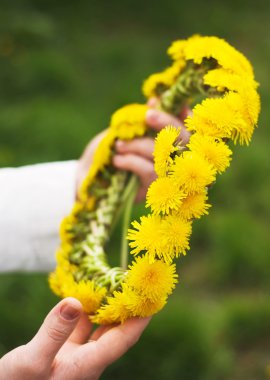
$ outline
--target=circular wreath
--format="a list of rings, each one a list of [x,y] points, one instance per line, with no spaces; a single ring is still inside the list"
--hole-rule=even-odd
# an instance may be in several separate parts
[[[188,39],[176,41],[167,49],[172,61],[171,66],[159,73],[151,75],[143,84],[143,93],[148,98],[154,96],[160,98],[159,108],[177,116],[185,105],[193,107],[192,114],[183,122],[192,137],[185,148],[179,139],[180,129],[169,126],[163,129],[155,139],[154,162],[157,178],[149,187],[146,199],[146,207],[152,211],[134,222],[126,235],[131,207],[137,190],[137,178],[127,172],[116,170],[111,163],[116,139],[127,140],[148,134],[144,116],[148,108],[145,104],[130,104],[116,111],[112,116],[109,129],[95,152],[92,166],[79,191],[79,200],[75,203],[70,215],[63,220],[60,230],[61,244],[57,252],[57,267],[49,278],[51,288],[59,297],[73,296],[80,300],[85,311],[93,322],[100,324],[123,322],[131,316],[149,316],[162,309],[175,286],[178,278],[173,260],[188,251],[193,221],[208,213],[210,206],[208,202],[208,189],[216,180],[217,175],[225,171],[230,164],[232,152],[228,145],[232,139],[233,143],[249,144],[258,119],[260,101],[251,64],[243,55],[223,40],[216,37],[194,36]],[[124,228],[121,250],[121,266],[110,267],[106,253],[112,230],[123,210]],[[127,238],[131,249],[130,254],[134,259],[129,266]]]

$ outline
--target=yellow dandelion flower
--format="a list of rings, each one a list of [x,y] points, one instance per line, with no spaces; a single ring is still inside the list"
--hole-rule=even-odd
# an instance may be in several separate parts
[[[149,215],[140,217],[140,223],[136,221],[132,222],[133,229],[130,229],[129,228],[127,238],[132,241],[129,244],[132,249],[130,253],[136,255],[145,250],[149,253],[150,260],[154,261],[157,251],[160,251],[162,245],[161,241],[159,237],[161,226],[161,218],[157,215]]]
[[[181,60],[179,61],[181,61],[185,59],[184,54],[185,49],[188,42],[188,41],[190,42],[192,38],[197,38],[197,34],[196,36],[192,36],[189,40],[177,40],[173,42],[172,43],[169,47],[167,51],[168,55],[175,61]]]
[[[211,98],[205,99],[202,103],[195,106],[193,110],[193,115],[188,117],[185,121],[185,124],[188,130],[197,132],[203,135],[211,136],[217,138],[230,138],[232,131],[237,125],[239,122],[239,117],[230,106],[230,98],[228,94],[221,98]]]
[[[128,276],[127,274],[126,282],[127,286],[132,288],[136,293],[153,301],[158,299],[161,297],[169,295],[175,287],[177,280],[178,275],[175,273],[176,269],[175,264],[169,265],[161,260],[157,260],[150,264],[148,254],[141,257],[137,257],[129,267]]]
[[[73,227],[77,220],[75,216],[71,214],[71,215],[66,216],[62,221],[60,225],[60,238],[62,242],[70,242],[73,236],[73,232],[72,234],[71,229]]]
[[[168,214],[171,210],[176,210],[181,206],[182,200],[185,195],[183,191],[179,187],[172,177],[162,177],[157,179],[149,186],[146,198],[147,202],[146,203],[146,207],[151,207],[153,214]]]
[[[162,309],[166,303],[168,297],[162,296],[154,300],[140,295],[138,294],[134,291],[129,288],[126,288],[124,292],[125,292],[126,298],[125,303],[126,307],[130,312],[132,316],[145,317],[151,316],[152,315],[156,313]]]
[[[73,205],[71,213],[76,217],[84,208],[83,202],[82,204],[80,201],[75,201],[74,205]]]
[[[114,144],[115,138],[116,140],[116,135],[115,131],[114,131],[109,128],[106,134],[100,142],[98,146],[95,151],[93,158],[93,165],[95,169],[93,172],[96,172],[101,170],[110,162],[112,154],[112,148]],[[88,179],[89,181],[90,173],[89,175]],[[92,178],[93,173],[90,177]]]
[[[181,253],[185,255],[186,252],[189,248],[189,239],[191,232],[191,223],[183,220],[176,216],[167,216],[163,218],[153,215],[149,215],[146,217],[141,217],[141,224],[136,221],[132,223],[134,230],[129,229],[127,238],[133,242],[128,243],[132,249],[131,254],[137,254],[143,251],[147,251],[149,258],[149,262],[153,263],[157,257],[164,260],[166,263],[170,263],[175,256],[178,257]]]
[[[66,270],[66,268],[61,266],[57,266],[54,272],[50,273],[48,281],[49,281],[49,283],[50,287],[55,294],[61,297],[64,297],[64,286],[68,286],[74,282],[72,273]]]
[[[247,84],[248,85],[242,85],[238,90],[238,94],[233,93],[231,96],[231,106],[235,111],[240,113],[244,122],[239,124],[232,132],[232,137],[235,143],[239,141],[241,145],[245,143],[248,145],[250,141],[255,128],[257,126],[258,118],[260,111],[260,99],[259,95],[256,90]],[[236,109],[236,105],[239,107]]]
[[[208,192],[204,191],[200,193],[189,194],[186,198],[184,198],[179,210],[177,213],[181,218],[185,220],[189,220],[195,218],[199,219],[202,215],[206,215],[209,213],[208,210],[211,206],[211,205],[207,203],[208,197],[207,198],[207,193]]]
[[[113,146],[116,138],[116,134],[114,130],[108,129],[107,133],[100,142],[96,149],[94,153],[93,160],[90,169],[83,182],[79,190],[79,198],[82,203],[88,204],[88,207],[93,207],[95,201],[93,197],[89,202],[89,191],[88,191],[90,187],[96,179],[98,172],[102,171],[107,164],[109,164],[112,156]]]
[[[188,146],[192,151],[198,154],[202,157],[209,163],[211,164],[218,173],[223,173],[230,164],[232,152],[226,144],[222,140],[218,140],[212,137],[196,133],[191,136]]]
[[[97,312],[96,315],[91,318],[92,322],[100,324],[123,323],[127,319],[132,316],[131,311],[127,308],[126,303],[127,296],[124,292],[120,291],[114,291],[113,296],[107,298],[107,304],[102,306]]]
[[[97,310],[96,314],[92,315],[89,316],[90,321],[93,323],[100,325],[108,325],[116,323],[120,323],[120,320],[118,316],[118,320],[111,312],[111,307],[108,305],[103,306]]]
[[[56,254],[56,259],[58,266],[59,266],[68,273],[72,273],[76,270],[77,266],[74,264],[70,263],[69,258],[70,253],[72,249],[72,246],[69,244],[63,243],[57,251]]]
[[[161,72],[153,74],[146,79],[143,84],[142,91],[144,95],[148,98],[158,96],[166,89],[172,85],[173,85],[182,70],[185,66],[185,60],[179,60],[173,63],[172,65]]]
[[[96,202],[96,197],[92,196],[89,196],[87,200],[84,204],[85,209],[88,211],[92,211],[94,209]]]
[[[224,68],[240,75],[246,75],[253,78],[253,70],[251,65],[247,58],[224,40],[216,37],[210,36],[197,36],[190,37],[183,46],[181,55],[185,55],[184,56],[186,60],[193,60],[197,64],[201,64],[204,58],[208,59],[212,58],[216,60],[219,65]]]
[[[186,251],[190,249],[189,243],[189,239],[192,231],[192,227],[191,222],[183,220],[178,216],[174,215],[170,215],[163,219],[160,237],[159,237],[162,242],[162,249],[157,252],[158,257],[163,259],[168,265],[176,256],[177,258],[181,254],[185,255]]]
[[[175,158],[175,164],[172,170],[172,176],[179,185],[187,194],[194,193],[202,192],[204,189],[206,187],[215,181],[215,171],[211,165],[204,159],[196,153],[191,151],[186,151],[180,156]]]
[[[254,89],[249,88],[245,94],[242,90],[240,95],[240,93],[230,93],[228,97],[228,103],[232,111],[235,115],[235,119],[236,121],[233,129],[232,129],[230,138],[232,138],[235,143],[239,142],[241,145],[245,143],[248,145],[251,139],[257,121],[260,104],[258,95]]]
[[[87,202],[89,196],[88,191],[89,187],[95,180],[98,173],[99,169],[97,165],[91,165],[90,169],[87,175],[83,181],[79,189],[78,193],[78,197],[80,201],[80,202],[85,203]]]
[[[90,195],[84,202],[79,201],[75,201],[71,212],[76,218],[81,212],[86,211],[92,211],[95,205],[96,199],[95,197]]]
[[[94,313],[99,307],[102,300],[106,294],[106,288],[96,287],[94,282],[89,280],[85,280],[77,282],[75,281],[63,284],[63,296],[65,297],[69,296],[78,299],[81,303],[85,312],[88,314]]]
[[[224,92],[225,90],[238,91],[243,85],[247,85],[255,90],[258,86],[258,83],[251,77],[245,76],[247,75],[241,76],[236,74],[221,67],[216,69],[210,70],[204,75],[204,83],[212,87],[216,87],[218,91]]]
[[[69,255],[72,249],[72,245],[70,243],[64,242],[63,242],[56,252],[56,260],[60,265],[64,266],[64,263],[67,267],[67,265],[71,265],[68,260]]]
[[[261,109],[260,98],[260,97],[257,91],[247,83],[247,84],[243,85],[239,87],[238,92],[242,99],[244,104],[245,112],[246,113],[251,124],[255,126],[257,125],[259,114]]]
[[[172,126],[167,126],[159,132],[155,140],[154,152],[153,153],[155,170],[158,176],[162,177],[166,176],[167,172],[173,164],[173,160],[171,156],[179,149],[175,146],[176,142],[180,134],[180,128],[176,128]]]
[[[122,139],[131,139],[137,136],[141,136],[145,134],[147,127],[145,121],[145,116],[149,106],[142,104],[129,104],[117,110],[112,116],[110,124],[110,129],[114,131],[117,135],[117,138]]]

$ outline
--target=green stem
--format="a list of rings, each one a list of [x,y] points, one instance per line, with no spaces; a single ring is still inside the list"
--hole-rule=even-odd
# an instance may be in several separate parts
[[[125,270],[127,269],[128,263],[128,252],[129,254],[128,243],[126,237],[127,230],[130,222],[130,219],[132,208],[136,194],[137,194],[138,186],[138,180],[137,176],[133,175],[132,175],[129,182],[125,192],[125,196],[123,198],[123,204],[125,205],[125,209],[123,217],[123,222],[121,242],[121,255],[120,266]]]
[[[129,197],[130,193],[135,185],[134,181],[135,182],[137,181],[137,177],[134,175],[127,172],[126,173],[130,176],[127,181],[127,184],[123,192],[121,197],[121,201],[118,207],[115,211],[114,218],[113,216],[113,221],[110,228],[109,232],[109,236],[111,236],[113,231],[114,231],[115,227],[117,224],[120,217],[123,213],[127,200]]]
[[[161,94],[161,108],[165,111],[174,115],[178,116],[182,109],[184,104],[188,103],[188,101],[192,99],[196,96],[200,94],[204,97],[208,96],[210,91],[211,95],[215,95],[215,90],[212,94],[210,89],[205,85],[203,80],[204,76],[210,68],[214,68],[216,65],[216,61],[212,60],[208,60],[199,66],[193,63],[189,63],[173,85],[171,87]]]

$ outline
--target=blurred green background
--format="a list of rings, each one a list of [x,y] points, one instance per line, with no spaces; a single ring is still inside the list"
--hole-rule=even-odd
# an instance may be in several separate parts
[[[166,1],[121,0],[105,1],[0,0],[0,166],[16,166],[33,163],[77,158],[90,138],[106,127],[113,111],[129,102],[143,102],[140,87],[143,80],[150,74],[164,68],[169,62],[165,52],[172,40],[187,37],[195,33],[214,35],[224,38],[247,56],[254,65],[257,80],[261,83],[262,111],[259,124],[250,147],[235,147],[233,163],[227,173],[220,177],[210,193],[210,199],[213,205],[210,215],[195,223],[190,253],[179,261],[180,284],[164,310],[156,316],[138,344],[124,357],[105,371],[101,379],[141,379],[203,380],[242,379],[248,380],[267,379],[266,368],[270,361],[270,233],[270,161],[269,157],[270,121],[269,88],[270,34],[269,26],[270,2],[258,0],[196,1],[180,2],[176,0]],[[37,274],[9,274],[0,276],[1,311],[0,316],[0,354],[30,339],[48,311],[57,301],[48,288],[46,275]]]

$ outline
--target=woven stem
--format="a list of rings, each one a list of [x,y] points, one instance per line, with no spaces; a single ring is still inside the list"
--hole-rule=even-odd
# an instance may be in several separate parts
[[[137,176],[133,174],[131,177],[125,193],[126,196],[125,209],[123,217],[123,225],[122,230],[121,245],[121,249],[120,266],[125,270],[127,269],[128,263],[128,252],[129,254],[128,243],[126,237],[126,235],[130,221],[133,203],[138,189],[138,180]]]

